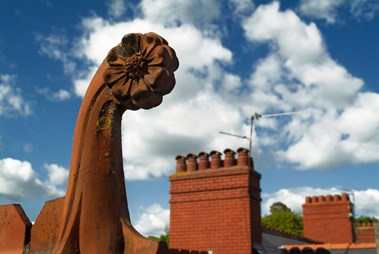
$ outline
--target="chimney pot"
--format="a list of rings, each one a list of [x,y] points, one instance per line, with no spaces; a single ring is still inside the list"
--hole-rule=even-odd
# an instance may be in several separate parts
[[[197,156],[191,153],[187,155],[187,171],[189,172],[196,171],[198,167],[197,166]]]
[[[210,166],[211,169],[215,169],[220,168],[222,164],[221,159],[221,153],[217,151],[211,151],[210,156],[211,157]]]
[[[205,152],[200,152],[198,158],[199,158],[199,162],[198,164],[199,170],[201,170],[208,169],[209,167],[209,155]]]
[[[176,173],[185,172],[186,170],[186,160],[184,156],[180,155],[179,155],[175,157],[176,161]]]
[[[235,158],[235,152],[233,150],[229,149],[225,149],[224,152],[225,156],[224,161],[224,167],[229,167],[234,166],[236,165]]]
[[[248,150],[244,148],[239,148],[237,151],[238,154],[237,163],[238,166],[248,166],[249,164],[249,150]]]
[[[342,201],[349,201],[349,197],[348,194],[344,193],[343,193],[341,197],[342,197]]]

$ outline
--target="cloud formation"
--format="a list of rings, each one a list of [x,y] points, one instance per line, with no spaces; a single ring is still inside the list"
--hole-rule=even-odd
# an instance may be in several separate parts
[[[341,6],[344,2],[344,0],[317,0],[319,1],[311,0],[304,0],[306,1],[302,1],[299,8],[301,13],[308,16],[316,18],[325,19],[326,22],[331,23],[335,23],[337,18],[337,11],[336,9]]]
[[[241,12],[241,6],[245,6],[245,2],[230,1],[226,6],[232,13],[239,12],[239,18],[232,21],[244,31],[247,44],[268,46],[268,53],[252,63],[250,77],[246,79],[228,69],[234,65],[235,59],[232,50],[222,44],[227,32],[214,30],[215,22],[220,20],[225,6],[216,1],[193,1],[187,2],[142,0],[139,5],[139,15],[125,21],[115,21],[96,16],[84,18],[82,22],[83,33],[74,48],[75,58],[86,63],[79,73],[73,76],[74,92],[79,96],[83,96],[94,73],[109,49],[119,43],[121,36],[127,33],[154,31],[166,38],[176,51],[181,65],[176,73],[177,86],[171,94],[165,97],[161,106],[150,111],[126,112],[123,119],[123,142],[125,177],[130,180],[143,179],[165,175],[173,171],[173,160],[176,155],[217,149],[221,151],[227,147],[234,149],[249,145],[242,140],[220,135],[219,130],[245,135],[249,134],[249,116],[255,112],[268,113],[308,110],[308,113],[291,118],[259,119],[259,134],[253,137],[254,156],[259,164],[260,158],[275,156],[277,162],[294,164],[299,170],[324,170],[356,163],[377,163],[379,159],[379,146],[377,140],[379,117],[376,113],[378,93],[362,92],[364,81],[355,76],[330,56],[321,33],[315,23],[307,23],[292,10],[280,11],[280,1],[258,6],[248,5],[250,12]],[[323,1],[318,7],[330,10],[324,12],[332,18],[334,11],[342,2]],[[304,2],[301,8],[310,10],[314,3],[310,0]],[[192,9],[200,10],[199,17],[193,14]],[[351,119],[362,124],[358,125],[351,124]],[[207,15],[200,15],[204,10]]]
[[[64,168],[54,164],[46,164],[44,166],[48,173],[49,178],[46,180],[41,180],[36,172],[32,167],[31,163],[27,161],[22,161],[11,158],[0,159],[0,197],[13,201],[22,200],[29,198],[55,198],[59,196],[63,196],[65,192],[62,189],[62,185],[67,181],[68,170],[64,169]]]
[[[4,115],[8,116],[16,114],[26,116],[32,114],[32,110],[30,102],[25,101],[22,95],[21,90],[15,86],[15,77],[7,74],[0,74],[0,116]]]
[[[108,15],[112,17],[118,18],[122,16],[125,13],[126,9],[126,5],[124,0],[111,0],[108,2],[106,2],[108,7]]]
[[[166,233],[165,231],[168,227],[169,223],[170,212],[169,209],[164,209],[158,204],[154,204],[146,208],[141,206],[136,223],[134,223],[136,230],[145,236],[159,236]]]
[[[376,141],[379,117],[375,114],[377,107],[375,102],[379,95],[374,93],[361,92],[363,81],[349,73],[345,68],[334,61],[327,52],[320,32],[313,23],[306,24],[292,10],[280,11],[278,1],[269,5],[261,6],[249,17],[244,21],[244,27],[247,38],[253,42],[266,43],[271,44],[271,53],[259,62],[251,79],[250,84],[254,90],[253,96],[260,97],[262,102],[271,107],[282,108],[282,110],[309,109],[310,114],[306,117],[294,119],[284,126],[285,131],[280,138],[289,141],[287,149],[282,149],[277,153],[284,161],[294,163],[300,170],[317,169],[330,169],[344,164],[378,162],[379,156],[372,156],[379,151],[379,146],[374,143]],[[357,122],[366,124],[352,126],[352,119]]]
[[[300,2],[299,9],[300,13],[306,16],[319,19],[324,19],[327,23],[331,24],[335,23],[340,22],[338,13],[347,9],[353,18],[357,20],[367,19],[368,20],[373,19],[377,14],[379,10],[379,2],[375,1],[365,0],[304,0]]]

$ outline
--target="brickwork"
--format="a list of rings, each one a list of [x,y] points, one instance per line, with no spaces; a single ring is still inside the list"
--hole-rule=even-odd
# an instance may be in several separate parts
[[[227,148],[224,152],[225,156],[222,161],[220,152],[212,151],[209,155],[203,151],[197,156],[191,153],[187,157],[177,156],[176,174],[170,176],[171,186],[170,192],[171,196],[170,203],[171,216],[170,223],[170,248],[180,249],[213,251],[213,254],[246,254],[253,253],[253,243],[261,244],[260,209],[260,174],[253,170],[252,161],[249,157],[247,149],[238,149],[238,158],[235,160],[235,152]]]
[[[356,242],[359,243],[375,243],[376,239],[375,240],[375,235],[374,224],[372,223],[361,223],[356,225]]]
[[[343,194],[339,195],[330,196],[332,195],[313,197],[306,197],[306,202],[303,206],[303,212],[304,234],[305,237],[318,241],[326,243],[351,243],[354,241],[353,228],[352,207],[348,194]]]

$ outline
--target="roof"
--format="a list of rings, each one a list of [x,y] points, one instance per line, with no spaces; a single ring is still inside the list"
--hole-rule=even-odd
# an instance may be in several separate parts
[[[328,244],[320,243],[310,239],[296,236],[270,229],[262,228],[262,245],[258,245],[254,243],[255,253],[270,254],[300,254],[305,253],[309,254],[313,253],[326,254],[376,254],[376,243],[354,243],[350,244],[346,243],[336,244]]]
[[[284,253],[279,249],[279,246],[281,246],[285,244],[302,245],[310,244],[314,244],[317,243],[313,241],[308,239],[277,231],[277,230],[262,228],[262,244],[260,245],[254,243],[254,247],[258,253],[265,254],[280,254]]]
[[[364,254],[364,253],[371,254],[371,253],[376,254],[376,243],[351,243],[353,244],[346,243],[334,244],[328,243],[330,244],[311,244],[289,245],[285,245],[279,246],[283,253],[289,253],[287,254],[296,253],[331,253],[335,254],[340,253],[347,253],[351,254],[355,253]]]

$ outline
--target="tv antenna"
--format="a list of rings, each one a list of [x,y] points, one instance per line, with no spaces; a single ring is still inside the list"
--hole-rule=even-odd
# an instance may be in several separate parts
[[[268,114],[264,114],[254,113],[250,118],[250,137],[236,134],[234,134],[222,131],[219,132],[222,134],[227,135],[243,139],[245,139],[249,140],[249,151],[251,155],[252,144],[252,140],[254,129],[254,120],[258,120],[261,118],[274,118],[286,116],[291,116],[297,114],[303,114],[309,112],[306,110],[302,111],[297,111],[278,113]]]

